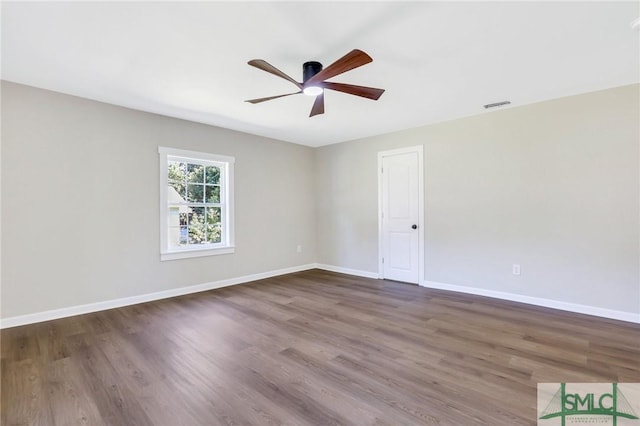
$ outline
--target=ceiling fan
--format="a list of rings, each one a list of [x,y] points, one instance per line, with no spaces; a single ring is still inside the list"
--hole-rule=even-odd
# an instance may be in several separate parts
[[[296,92],[274,96],[248,100],[246,102],[254,104],[283,97],[302,93],[316,97],[309,118],[324,113],[324,89],[328,89],[342,92],[374,100],[378,100],[385,90],[382,89],[325,81],[328,79],[366,64],[372,62],[372,58],[361,50],[355,49],[350,52],[324,69],[321,63],[313,61],[303,63],[303,82],[299,83],[293,78],[261,59],[254,59],[247,63],[252,66],[275,75],[293,83],[300,90]]]

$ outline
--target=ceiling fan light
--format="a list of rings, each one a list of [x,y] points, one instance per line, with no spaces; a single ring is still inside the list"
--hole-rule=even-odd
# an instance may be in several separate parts
[[[308,86],[303,89],[303,93],[306,95],[311,96],[317,96],[321,94],[322,94],[323,90],[321,87],[317,86]]]

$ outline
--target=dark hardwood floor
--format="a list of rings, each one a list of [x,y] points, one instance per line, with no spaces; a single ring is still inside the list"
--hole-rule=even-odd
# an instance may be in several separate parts
[[[467,295],[431,290],[394,282],[367,279],[314,270],[182,297],[3,330],[1,334],[1,425],[315,425],[339,424],[366,425],[440,424],[445,425],[536,425],[536,383],[541,382],[640,382],[640,326],[626,323]]]

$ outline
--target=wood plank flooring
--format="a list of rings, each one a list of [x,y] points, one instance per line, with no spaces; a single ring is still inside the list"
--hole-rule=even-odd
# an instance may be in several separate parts
[[[541,382],[640,382],[640,329],[638,325],[484,298],[421,288],[409,285],[313,270],[182,297],[3,330],[1,334],[1,425],[458,425],[536,425],[536,383]]]

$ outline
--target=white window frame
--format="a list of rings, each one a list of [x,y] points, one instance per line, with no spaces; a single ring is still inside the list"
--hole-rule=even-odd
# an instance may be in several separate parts
[[[235,158],[228,156],[164,147],[159,147],[160,169],[160,260],[163,261],[233,253],[235,249],[234,232],[234,168]],[[194,164],[213,165],[221,169],[221,192],[220,196],[221,210],[222,238],[221,243],[193,245],[177,248],[169,246],[168,218],[169,214],[168,207],[168,162],[177,160]]]

